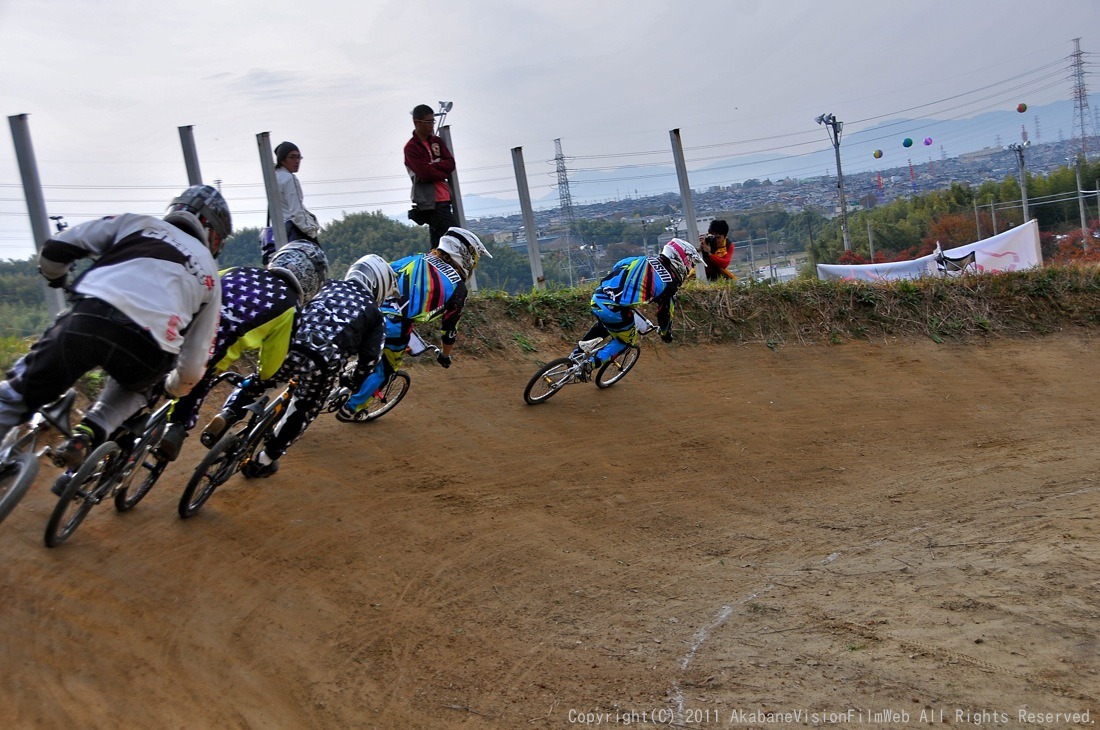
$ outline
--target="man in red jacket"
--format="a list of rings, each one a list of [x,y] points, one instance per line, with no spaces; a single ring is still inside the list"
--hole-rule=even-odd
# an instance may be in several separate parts
[[[729,226],[725,220],[716,219],[710,222],[707,235],[699,237],[700,248],[706,267],[706,276],[709,281],[715,281],[721,277],[732,279],[736,279],[735,275],[728,271],[734,249],[734,245],[727,241]]]
[[[452,154],[442,139],[434,133],[435,115],[431,107],[422,104],[415,107],[412,113],[414,128],[411,138],[404,147],[404,161],[412,182],[411,198],[413,206],[408,217],[419,225],[429,224],[431,248],[435,248],[439,240],[451,226],[458,226],[458,222],[452,211],[452,195],[447,181],[455,169],[455,162]]]

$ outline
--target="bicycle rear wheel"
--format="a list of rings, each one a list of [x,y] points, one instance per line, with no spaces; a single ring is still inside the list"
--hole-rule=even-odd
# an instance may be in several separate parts
[[[33,483],[37,475],[38,469],[38,460],[33,452],[14,452],[0,464],[0,523],[14,509]]]
[[[178,512],[181,518],[188,518],[196,514],[218,487],[230,478],[236,471],[243,455],[240,435],[230,431],[224,435],[209,451],[195,469],[179,501]]]
[[[612,358],[599,369],[596,378],[596,383],[599,388],[607,388],[619,381],[634,367],[640,355],[640,349],[635,346],[630,346]]]
[[[396,371],[386,384],[375,393],[362,410],[358,411],[352,419],[343,417],[337,412],[337,419],[346,422],[365,422],[375,420],[395,408],[407,393],[411,385],[411,377],[404,371]]]
[[[93,507],[101,501],[115,476],[115,461],[121,452],[118,443],[108,441],[95,449],[68,480],[47,524],[45,535],[45,544],[52,548],[60,545],[72,535]],[[67,472],[60,477],[59,481],[70,477]]]
[[[533,405],[546,401],[573,379],[573,369],[575,365],[569,358],[558,358],[547,363],[531,378],[524,392],[524,398],[527,403]]]

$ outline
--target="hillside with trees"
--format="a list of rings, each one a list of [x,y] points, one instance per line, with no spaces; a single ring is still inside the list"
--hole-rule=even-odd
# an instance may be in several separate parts
[[[931,193],[876,206],[873,197],[861,201],[864,207],[848,217],[853,250],[844,251],[839,218],[830,219],[815,207],[792,213],[777,205],[743,213],[716,211],[709,213],[730,223],[730,241],[767,240],[776,252],[809,252],[809,263],[802,275],[813,277],[812,263],[870,262],[868,229],[873,239],[875,262],[910,259],[931,252],[937,243],[946,248],[962,245],[1022,223],[1021,192],[1017,178],[1010,176],[999,182],[989,180],[977,187],[959,183]],[[617,259],[654,248],[658,232],[648,217],[670,213],[668,202],[647,206],[640,200],[636,210],[623,217],[576,220],[574,233],[585,245],[585,250],[543,252],[543,268],[550,289],[565,288],[606,271]],[[1100,239],[1082,240],[1075,169],[1067,165],[1045,176],[1028,176],[1029,213],[1039,221],[1045,263],[1100,262]],[[360,256],[373,252],[391,261],[428,248],[427,228],[409,226],[376,212],[348,214],[324,227],[321,238],[330,262],[330,276],[339,277]],[[43,303],[42,285],[33,259],[0,261],[0,339],[36,338],[50,321]],[[531,291],[531,276],[526,252],[486,241],[494,258],[483,258],[476,273],[480,290],[516,294]],[[238,229],[227,243],[219,263],[226,266],[260,265],[259,228]],[[1081,164],[1082,180],[1100,180],[1100,162]],[[1099,229],[1097,204],[1091,201],[1086,212],[1091,230]],[[756,246],[758,265],[763,247]],[[478,232],[478,220],[468,224]],[[738,256],[744,256],[744,246],[738,246]]]

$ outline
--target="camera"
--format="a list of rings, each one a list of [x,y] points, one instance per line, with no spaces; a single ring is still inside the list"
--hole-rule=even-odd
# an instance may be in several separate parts
[[[706,244],[711,245],[716,244],[716,236],[713,234],[707,234],[704,239]]]

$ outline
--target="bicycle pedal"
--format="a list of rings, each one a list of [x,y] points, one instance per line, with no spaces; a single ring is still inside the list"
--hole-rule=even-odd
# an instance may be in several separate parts
[[[63,496],[64,492],[72,478],[72,475],[67,473],[61,475],[54,483],[51,487],[51,492],[55,495],[59,497]]]

